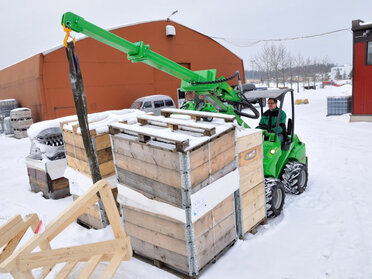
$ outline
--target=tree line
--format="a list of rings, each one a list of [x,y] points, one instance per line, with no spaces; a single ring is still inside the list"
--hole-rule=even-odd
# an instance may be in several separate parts
[[[317,81],[326,81],[330,79],[329,73],[331,69],[335,64],[330,61],[328,57],[320,59],[308,57],[304,58],[301,53],[294,55],[289,52],[282,44],[278,45],[274,44],[269,45],[267,43],[258,54],[250,61],[251,63],[252,70],[245,72],[247,79],[255,79],[267,84],[269,86],[270,82],[274,82],[277,87],[288,87],[292,88],[296,83],[298,92],[300,82],[306,83],[310,86],[312,83],[314,86]]]

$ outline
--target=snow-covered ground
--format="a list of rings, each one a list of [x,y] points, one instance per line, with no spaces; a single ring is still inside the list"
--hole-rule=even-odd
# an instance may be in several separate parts
[[[309,158],[309,181],[307,191],[299,196],[288,196],[282,216],[269,221],[267,225],[260,226],[256,235],[247,235],[245,241],[239,241],[221,258],[202,273],[201,278],[307,279],[327,278],[342,279],[372,278],[372,162],[372,123],[349,123],[349,115],[326,117],[326,96],[351,95],[351,85],[347,85],[337,88],[331,87],[294,94],[296,98],[309,98],[309,104],[296,106],[296,132],[302,141],[306,143],[307,154]],[[0,224],[16,214],[38,213],[47,223],[73,201],[71,197],[59,200],[45,200],[41,195],[30,192],[25,164],[25,157],[29,152],[30,144],[28,139],[18,140],[0,135]],[[60,247],[98,241],[112,238],[110,227],[99,231],[85,229],[73,223],[66,231],[52,242],[53,247]],[[177,278],[171,274],[133,258],[130,262],[123,262],[114,278]],[[72,274],[72,278],[77,277],[83,266],[78,266]],[[289,97],[284,108],[289,115]],[[106,264],[100,263],[97,270],[103,270]],[[0,278],[11,278],[10,275],[0,274]],[[34,274],[40,276],[40,271],[36,270]],[[52,273],[48,278],[53,278],[56,273]]]

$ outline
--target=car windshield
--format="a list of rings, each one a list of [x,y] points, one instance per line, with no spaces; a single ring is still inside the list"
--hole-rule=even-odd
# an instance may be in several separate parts
[[[140,109],[142,105],[142,102],[138,101],[135,101],[131,106],[130,108],[133,109]]]

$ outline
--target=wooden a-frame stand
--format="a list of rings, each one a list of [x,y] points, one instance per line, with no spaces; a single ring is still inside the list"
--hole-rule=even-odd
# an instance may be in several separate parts
[[[15,250],[21,239],[29,227],[35,231],[39,223],[39,219],[36,214],[27,215],[24,221],[20,215],[16,216],[0,227],[0,248],[5,246],[0,255],[0,273],[10,273],[15,278],[25,278],[29,279],[34,278],[31,271],[36,268],[43,268],[43,279],[47,276],[56,264],[65,263],[63,267],[59,272],[56,277],[58,279],[66,278],[78,262],[87,262],[78,278],[89,278],[99,263],[103,261],[108,261],[109,263],[100,278],[112,278],[120,264],[124,260],[130,260],[132,253],[130,238],[126,236],[115,202],[110,186],[105,180],[100,180],[92,186],[90,190],[80,197],[63,212],[58,216],[46,228],[44,232],[35,235],[19,249]],[[63,248],[51,249],[50,242],[81,215],[87,207],[98,201],[97,193],[99,193],[114,234],[115,239],[101,242]],[[40,251],[34,252],[32,251],[39,246]]]

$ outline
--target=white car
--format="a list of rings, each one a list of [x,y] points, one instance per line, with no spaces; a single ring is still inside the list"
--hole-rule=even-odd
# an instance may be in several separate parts
[[[176,108],[175,104],[172,98],[166,95],[149,95],[151,96],[147,96],[139,98],[133,102],[130,108],[133,109],[138,109],[147,112],[153,112],[155,116],[156,115],[160,115],[161,113],[161,109],[166,108]]]

